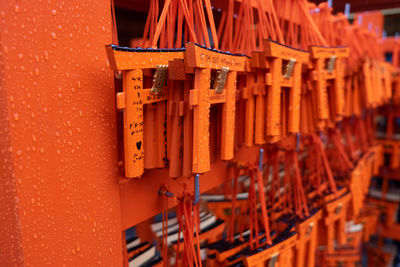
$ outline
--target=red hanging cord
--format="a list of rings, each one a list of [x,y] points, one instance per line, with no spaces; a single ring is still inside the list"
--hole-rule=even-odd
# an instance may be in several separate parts
[[[271,246],[272,242],[270,234],[269,223],[267,211],[265,195],[264,188],[264,184],[262,175],[261,170],[257,169],[259,168],[254,168],[253,171],[257,179],[258,185],[259,200],[261,205],[260,209],[261,209],[262,216],[266,239],[268,244]]]
[[[118,45],[119,45],[117,29],[116,21],[115,10],[114,0],[110,0],[111,8],[111,15],[112,37],[112,43]]]
[[[228,240],[231,242],[235,241],[234,240],[235,227],[236,215],[236,204],[238,188],[238,179],[240,171],[239,168],[235,168],[234,171],[233,186],[232,197],[232,201],[231,218],[230,225],[228,229],[229,230],[228,235]]]

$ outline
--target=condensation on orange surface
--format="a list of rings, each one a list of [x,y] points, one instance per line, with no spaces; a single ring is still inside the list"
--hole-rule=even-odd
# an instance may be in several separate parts
[[[109,0],[93,1],[0,1],[0,119],[1,123],[0,134],[1,163],[0,202],[1,228],[0,235],[1,249],[0,266],[26,265],[41,266],[47,265],[60,266],[90,266],[94,265],[117,266],[122,264],[121,241],[121,224],[119,190],[117,179],[117,158],[115,112],[115,97],[112,72],[108,67],[104,45],[111,42],[111,17]]]

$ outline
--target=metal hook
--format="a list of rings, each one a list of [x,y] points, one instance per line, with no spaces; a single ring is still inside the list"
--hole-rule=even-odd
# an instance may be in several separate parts
[[[263,169],[263,159],[264,149],[261,148],[259,151],[259,165],[258,167],[261,172]]]
[[[345,9],[344,13],[347,18],[349,17],[350,13],[351,4],[350,3],[346,3],[345,5]]]
[[[160,188],[158,193],[161,195],[164,195],[168,197],[172,197],[170,198],[174,197],[174,193],[170,192],[166,190],[164,190]]]
[[[195,174],[194,181],[194,189],[195,199],[193,203],[193,205],[195,205],[199,203],[200,195],[199,178],[199,174]]]

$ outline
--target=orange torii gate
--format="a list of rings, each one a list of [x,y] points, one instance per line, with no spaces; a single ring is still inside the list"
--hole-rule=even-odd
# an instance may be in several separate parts
[[[124,110],[124,143],[125,165],[125,176],[129,178],[138,177],[142,175],[145,168],[165,167],[164,157],[166,156],[165,136],[165,121],[164,121],[166,110],[167,90],[164,86],[167,79],[168,62],[176,59],[183,58],[184,54],[184,49],[139,49],[123,48],[113,45],[107,45],[106,49],[111,68],[116,71],[122,71],[123,87],[123,92],[117,93],[117,108]],[[148,138],[155,140],[154,151],[146,147],[145,143],[150,144],[151,140],[145,141],[144,125],[146,120],[144,116],[144,105],[153,103],[159,103],[156,108],[155,118],[147,124],[149,129],[153,129],[154,138]],[[152,88],[144,88],[144,72],[150,70],[155,70]],[[156,157],[154,160],[148,157]]]
[[[314,70],[312,73],[312,77],[315,82],[313,93],[316,105],[317,113],[317,129],[322,130],[327,124],[327,122],[330,118],[333,123],[341,120],[344,114],[344,109],[345,105],[344,98],[344,61],[349,55],[349,47],[329,47],[311,46],[311,53]]]
[[[296,258],[296,266],[304,266],[311,267],[315,265],[315,252],[317,247],[318,235],[317,237],[318,231],[318,223],[322,216],[322,210],[318,210],[317,212],[304,220],[300,222],[296,225],[296,230],[298,233],[298,240],[296,250],[297,253]]]
[[[275,142],[288,133],[297,134],[300,130],[300,108],[301,84],[302,78],[301,76],[302,64],[308,64],[309,60],[309,52],[297,49],[280,44],[271,40],[264,41],[264,51],[266,59],[269,63],[270,73],[266,73],[266,82],[269,87],[267,95],[266,116],[266,134],[270,142]],[[290,88],[290,92],[286,93],[282,88]]]
[[[269,262],[269,266],[280,267],[288,266],[292,266],[294,262],[294,254],[295,256],[294,250],[297,244],[297,233],[291,233],[291,236],[286,239],[271,246],[266,248],[263,250],[255,254],[246,256],[244,260],[246,266],[251,267],[261,267],[266,266],[266,263]]]
[[[233,158],[234,146],[235,111],[236,99],[236,76],[238,71],[244,71],[245,56],[241,55],[233,55],[229,53],[220,52],[216,50],[207,49],[196,44],[186,43],[185,64],[194,68],[194,88],[190,90],[190,98],[189,103],[193,110],[193,173],[203,173],[210,170],[209,126],[210,116],[210,106],[214,104],[222,104],[221,137],[221,160],[229,160]],[[213,85],[211,85],[211,70],[218,70]]]

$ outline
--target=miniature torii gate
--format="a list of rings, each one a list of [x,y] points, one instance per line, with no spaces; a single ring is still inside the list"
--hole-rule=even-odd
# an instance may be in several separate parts
[[[143,105],[159,102],[165,102],[156,109],[160,118],[165,117],[167,95],[166,88],[164,88],[167,76],[168,62],[179,58],[183,59],[184,55],[184,49],[138,49],[124,48],[113,45],[107,45],[106,49],[110,66],[114,71],[122,71],[123,87],[123,92],[117,93],[117,108],[124,110],[124,142],[125,164],[125,177],[132,178],[141,176],[146,168],[145,161],[145,156],[154,156],[158,157],[156,166],[148,166],[149,168],[160,167],[164,167],[162,155],[166,155],[165,142],[165,130],[164,121],[158,121],[154,127],[160,128],[155,131],[158,140],[157,151],[148,151],[144,144],[144,124]],[[143,73],[145,69],[156,69],[152,88],[144,88],[143,81],[144,77]]]
[[[210,105],[221,103],[223,106],[222,111],[221,144],[221,160],[229,160],[233,158],[234,146],[235,109],[236,101],[236,76],[238,71],[244,71],[245,57],[241,55],[235,55],[208,49],[192,43],[186,44],[185,63],[188,66],[194,68],[194,87],[190,92],[190,98],[189,103],[194,112],[193,125],[193,172],[197,174],[206,172],[210,170],[209,130],[210,110]],[[211,69],[219,70],[213,86],[210,84],[211,80]]]
[[[275,142],[279,140],[281,135],[285,135],[286,132],[294,134],[299,133],[300,129],[300,114],[301,76],[302,64],[307,64],[309,61],[309,52],[289,47],[270,40],[265,40],[264,49],[266,60],[269,61],[270,72],[266,74],[266,82],[269,87],[267,94],[266,117],[266,134],[270,142]],[[290,88],[288,106],[282,106],[282,87]],[[284,65],[284,71],[281,70]]]
[[[339,245],[344,245],[346,241],[346,234],[345,229],[347,209],[351,198],[351,194],[345,193],[344,195],[338,198],[327,203],[325,207],[325,214],[324,219],[326,230],[326,253],[330,254],[334,253],[334,249],[335,249],[334,245],[335,239]]]
[[[317,126],[318,130],[322,130],[326,125],[326,121],[330,118],[333,122],[337,122],[341,120],[344,114],[344,109],[345,105],[344,98],[344,60],[348,57],[349,53],[348,47],[329,47],[311,46],[311,54],[314,66],[313,79],[315,82],[315,89],[314,93],[317,110]],[[328,83],[333,80],[333,92],[329,93],[328,90]]]
[[[318,210],[316,213],[296,225],[296,230],[298,233],[298,241],[296,249],[297,253],[296,260],[296,266],[304,266],[311,267],[315,265],[315,252],[317,247],[317,243],[318,223],[322,216],[322,210]]]
[[[290,266],[292,265],[294,257],[294,249],[297,244],[297,234],[292,232],[292,235],[283,241],[266,248],[258,253],[248,256],[246,256],[244,261],[247,267],[257,267],[266,266],[266,264],[269,260],[269,266],[273,267]]]

